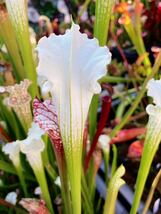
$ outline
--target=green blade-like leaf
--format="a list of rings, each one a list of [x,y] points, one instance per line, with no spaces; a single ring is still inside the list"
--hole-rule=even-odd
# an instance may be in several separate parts
[[[3,42],[4,42],[9,54],[14,70],[14,74],[17,81],[18,82],[19,82],[25,78],[25,72],[22,59],[20,54],[16,39],[11,23],[9,19],[8,14],[5,8],[5,7],[0,5],[0,37],[1,37]]]
[[[161,110],[158,111],[160,112],[155,112],[155,115],[150,115],[148,124],[147,129],[146,140],[145,138],[144,148],[142,156],[138,174],[135,187],[136,188],[135,191],[134,198],[130,214],[136,214],[138,209],[141,198],[148,175],[150,171],[151,165],[155,155],[160,143],[161,139],[161,119],[160,121],[161,114]]]
[[[114,5],[115,1],[116,0],[96,0],[95,19],[96,17],[94,28],[94,35],[98,40],[100,45],[102,46],[106,45],[108,34],[109,24],[110,22],[112,9]],[[98,95],[95,95],[92,100],[90,107],[89,114],[89,129],[91,141],[93,138],[96,130],[97,118],[97,112],[99,97]]]
[[[35,63],[33,57],[32,49],[30,41],[29,28],[27,14],[27,1],[25,0],[18,0],[14,1],[10,0],[6,0],[7,12],[8,10],[10,20],[13,28],[14,30],[18,45],[21,55],[22,59],[24,64],[25,72],[26,77],[32,81],[32,86],[31,84],[30,90],[32,97],[36,97],[35,96],[37,92],[37,85],[36,68]]]
[[[96,0],[96,18],[94,29],[94,35],[97,39],[98,38],[100,45],[103,46],[106,44],[108,35],[109,24],[111,17],[112,11],[113,5],[114,7],[115,0]]]
[[[4,170],[2,171],[13,174],[17,174],[15,168],[13,167],[14,166],[4,161],[0,160],[0,170]]]

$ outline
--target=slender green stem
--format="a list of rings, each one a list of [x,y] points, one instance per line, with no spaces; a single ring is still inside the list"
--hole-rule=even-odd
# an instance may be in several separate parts
[[[140,102],[146,91],[146,86],[149,80],[155,76],[155,75],[158,71],[161,64],[161,51],[158,56],[152,69],[152,73],[148,76],[146,78],[143,84],[141,89],[132,105],[124,116],[120,123],[114,128],[110,134],[110,137],[113,138],[117,133],[128,121],[130,117],[133,113],[137,107]]]
[[[95,183],[94,168],[94,161],[92,158],[91,160],[87,174],[88,175],[86,175],[88,180],[87,181],[89,191],[89,195],[91,199],[92,203],[93,201],[93,200],[95,189]]]
[[[125,29],[131,40],[137,51],[138,51],[138,42],[136,36],[136,35],[133,24],[132,23],[131,21],[128,25],[124,25]]]
[[[63,177],[61,176],[62,179],[61,180],[62,188],[61,186],[61,191],[64,204],[64,210],[66,214],[72,214],[71,197],[69,187],[69,180],[66,172],[65,174],[64,172]]]
[[[103,214],[114,214],[115,212],[115,206],[118,193],[118,192],[121,187],[121,186],[125,184],[125,181],[122,179],[121,178],[124,174],[125,173],[125,169],[123,165],[121,165],[116,171],[110,181],[107,191],[107,196],[105,202]]]
[[[47,163],[45,166],[45,168],[50,177],[54,180],[52,181],[56,180],[57,175],[58,176],[56,172],[50,163]]]
[[[48,150],[48,145],[49,141],[48,140],[48,136],[46,135],[45,134],[42,138],[45,144],[45,148],[42,153],[42,157],[44,165],[45,166],[49,163]]]
[[[73,214],[78,213],[76,214],[81,214],[81,150],[78,149],[77,152],[75,149],[71,155],[71,157],[68,156],[67,164],[69,175],[70,185],[71,189],[72,207]]]
[[[125,91],[124,91],[120,94],[121,93],[115,94],[111,97],[113,98],[112,99],[120,98],[120,99],[126,96],[128,96],[132,94],[132,93],[136,93],[138,91],[134,88],[130,89],[129,89]]]
[[[35,172],[35,176],[37,173],[37,177],[40,187],[41,188],[43,197],[51,213],[54,213],[54,210],[53,209],[51,200],[50,195],[49,193],[47,184],[44,170],[39,171]]]
[[[113,154],[112,166],[111,171],[111,176],[112,178],[117,168],[117,147],[114,145],[112,146]]]
[[[90,207],[89,203],[86,192],[83,186],[82,185],[81,192],[82,190],[82,195],[84,199],[85,209],[86,207],[85,211],[89,214],[92,214],[93,213],[91,209],[91,205]]]
[[[152,200],[154,193],[154,192],[161,177],[161,170],[159,170],[158,174],[155,176],[157,177],[155,177],[150,190],[149,194],[144,207],[142,214],[146,214],[148,210]]]
[[[136,1],[135,4],[135,15],[136,13],[135,22],[135,26],[136,36],[137,34],[136,38],[138,45],[138,46],[137,50],[140,56],[141,56],[145,55],[144,56],[143,62],[148,75],[152,72],[151,65],[148,55],[147,56],[146,51],[142,36],[141,25],[141,14],[137,9],[139,6],[140,8],[140,1]]]
[[[125,29],[131,40],[136,49],[137,52],[140,57],[144,57],[143,59],[143,63],[146,70],[147,71],[147,75],[151,74],[152,70],[151,68],[151,64],[148,56],[146,53],[146,51],[143,40],[142,36],[141,27],[141,22],[140,15],[136,13],[136,18],[135,23],[136,21],[135,25],[134,25],[131,20],[130,23],[126,25],[124,25]]]
[[[117,83],[124,82],[122,83],[127,82],[131,82],[134,80],[131,78],[127,79],[122,77],[108,76],[109,75],[102,77],[99,81],[99,83],[102,83],[100,84],[105,83]]]
[[[130,99],[126,99],[126,98],[125,96],[123,100],[121,100],[121,102],[117,109],[116,114],[116,119],[117,119],[121,120],[122,118],[123,112],[124,114],[125,109],[131,102],[131,100]]]
[[[138,31],[137,35],[138,45],[137,51],[138,53],[141,57],[145,57],[143,59],[143,63],[145,68],[147,72],[147,76],[148,75],[152,72],[151,65],[148,55],[146,54],[146,50],[144,44],[141,34],[140,35]]]
[[[52,208],[52,203],[50,198],[50,194],[49,193],[47,184],[45,176],[45,172],[43,171],[39,172],[37,172],[37,176],[39,180],[38,180],[40,187],[41,188],[43,197],[51,213],[54,213],[53,206]]]
[[[98,95],[94,95],[90,106],[89,113],[89,129],[90,139],[92,142],[95,135],[96,130],[97,118],[97,113],[98,107],[99,97]]]
[[[96,212],[94,213],[98,214],[97,213],[99,214],[100,213],[100,209],[102,208],[100,208],[102,200],[103,200],[100,196],[97,203],[96,210],[95,208]]]
[[[91,0],[85,0],[84,4],[83,4],[79,14],[80,18],[81,17],[85,11],[86,11],[89,4]]]
[[[53,180],[54,182],[57,176],[58,176],[55,170],[51,164],[50,165],[48,150],[49,140],[48,142],[48,137],[46,134],[44,137],[43,135],[43,140],[45,143],[45,148],[43,152],[42,153],[43,164],[44,164],[46,170],[49,175]]]
[[[109,163],[109,159],[110,155],[109,157],[109,151],[103,150],[104,164],[105,177],[106,185],[108,184],[108,173]]]
[[[84,199],[86,209],[89,214],[93,214],[94,213],[93,209],[93,205],[91,201],[89,192],[87,184],[85,178],[84,172],[82,169],[82,174],[81,178],[82,176],[81,182],[82,180],[81,184],[82,182],[82,189],[81,187],[82,193],[82,195]]]
[[[28,154],[27,153],[27,158],[33,170],[37,180],[40,186],[42,192],[42,196],[45,201],[47,206],[49,209],[51,213],[52,214],[54,214],[54,210],[53,209],[51,200],[49,192],[46,178],[43,164],[41,154],[40,152],[36,152],[33,154],[34,153]]]
[[[12,158],[14,157],[10,158],[15,168],[20,181],[21,186],[23,190],[25,197],[26,197],[28,196],[26,183],[24,177],[22,166],[21,164],[20,153],[19,154],[15,154],[16,157]]]
[[[72,204],[70,191],[69,180],[65,167],[67,166],[65,165],[63,169],[65,170],[61,171],[59,168],[59,172],[61,183],[61,191],[63,202],[64,208],[63,210],[65,214],[71,214],[73,213],[72,208]]]
[[[63,147],[61,147],[61,149],[56,147],[56,146],[53,141],[53,147],[56,159],[57,164],[58,166],[59,174],[61,182],[61,192],[64,206],[64,210],[63,210],[65,214],[72,214],[72,208],[71,197],[70,193],[69,180],[65,158]]]
[[[25,197],[28,197],[28,194],[25,180],[23,172],[21,166],[17,167],[16,166],[16,170],[21,184],[23,191],[25,195]]]

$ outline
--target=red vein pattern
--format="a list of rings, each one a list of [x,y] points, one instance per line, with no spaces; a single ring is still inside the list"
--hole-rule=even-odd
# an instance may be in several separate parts
[[[57,152],[62,153],[63,149],[63,145],[62,143],[60,131],[58,123],[58,118],[56,113],[54,109],[55,109],[54,105],[52,103],[51,99],[48,99],[43,102],[42,102],[37,98],[35,98],[33,104],[34,122],[38,124],[49,136],[51,140],[54,145]]]

